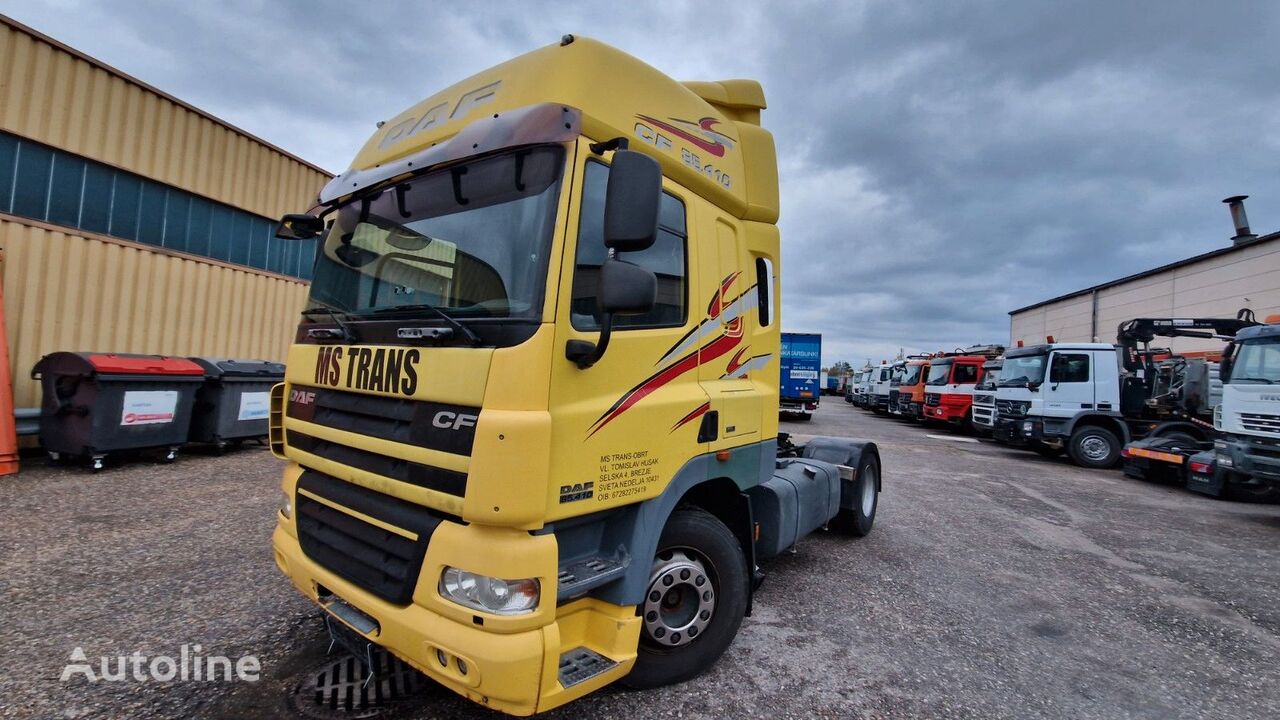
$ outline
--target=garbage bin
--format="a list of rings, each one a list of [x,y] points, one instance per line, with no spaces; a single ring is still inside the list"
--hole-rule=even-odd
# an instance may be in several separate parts
[[[188,358],[203,369],[204,381],[197,393],[189,437],[190,441],[214,444],[221,450],[229,444],[248,438],[266,437],[268,433],[269,398],[271,388],[284,380],[284,364],[267,361],[206,357]]]
[[[95,470],[100,470],[108,453],[123,450],[154,448],[167,448],[166,461],[173,461],[178,449],[187,439],[195,395],[203,381],[204,371],[201,366],[185,358],[148,355],[78,352],[56,352],[43,357],[33,368],[32,377],[40,380],[43,392],[39,437],[50,457],[57,460],[64,456],[88,456]]]

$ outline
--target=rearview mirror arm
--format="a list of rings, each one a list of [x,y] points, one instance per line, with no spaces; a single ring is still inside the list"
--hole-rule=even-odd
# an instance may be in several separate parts
[[[575,363],[579,369],[588,369],[602,358],[608,347],[611,335],[613,320],[613,314],[609,312],[604,312],[601,318],[600,334],[597,343],[583,340],[570,340],[566,345],[566,358]]]

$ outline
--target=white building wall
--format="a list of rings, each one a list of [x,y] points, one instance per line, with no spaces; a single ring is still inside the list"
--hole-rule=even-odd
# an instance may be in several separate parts
[[[1114,341],[1117,327],[1123,321],[1138,317],[1234,317],[1240,308],[1252,308],[1260,321],[1271,315],[1280,315],[1280,238],[1252,245],[1195,263],[1097,291],[1097,311],[1096,330],[1092,332],[1093,294],[1080,295],[1011,315],[1010,326],[1011,346],[1021,340],[1028,345],[1044,342],[1049,334],[1060,342]],[[1218,351],[1223,344],[1214,340],[1191,338],[1156,340],[1158,345],[1181,352]]]

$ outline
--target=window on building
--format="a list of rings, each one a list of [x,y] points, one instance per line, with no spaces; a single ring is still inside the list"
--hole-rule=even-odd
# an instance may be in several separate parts
[[[660,205],[658,234],[651,248],[638,252],[618,253],[616,257],[653,271],[657,277],[657,298],[654,308],[646,314],[614,317],[614,329],[666,327],[677,327],[685,324],[687,292],[686,216],[684,204],[673,195],[664,192]],[[594,161],[587,163],[584,177],[571,309],[573,326],[581,331],[599,329],[601,319],[598,306],[599,270],[608,254],[603,241],[604,207],[609,168],[602,163]]]
[[[1056,353],[1052,362],[1050,373],[1050,383],[1060,383],[1089,382],[1089,355],[1085,353],[1078,354]]]
[[[317,240],[285,241],[274,238],[275,221],[91,160],[0,131],[0,211],[16,215],[296,277],[310,280]]]

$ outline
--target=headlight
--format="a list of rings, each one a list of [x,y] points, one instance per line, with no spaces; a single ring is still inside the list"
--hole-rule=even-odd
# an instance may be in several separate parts
[[[1215,430],[1221,431],[1223,427],[1222,405],[1214,406],[1213,417],[1213,423]]]
[[[286,493],[282,493],[279,511],[286,519],[291,519],[293,511],[292,500],[291,496]]]
[[[1034,429],[1034,423],[1031,421],[1024,421],[1022,424],[1022,429],[1023,433],[1028,434],[1032,433]]]
[[[540,594],[539,582],[535,579],[506,580],[477,574],[446,566],[442,574],[439,585],[439,591],[442,596],[456,603],[472,609],[502,615],[516,615],[532,612],[538,605]]]
[[[1230,455],[1219,452],[1216,455],[1216,462],[1219,467],[1229,468],[1233,468],[1233,462]]]

